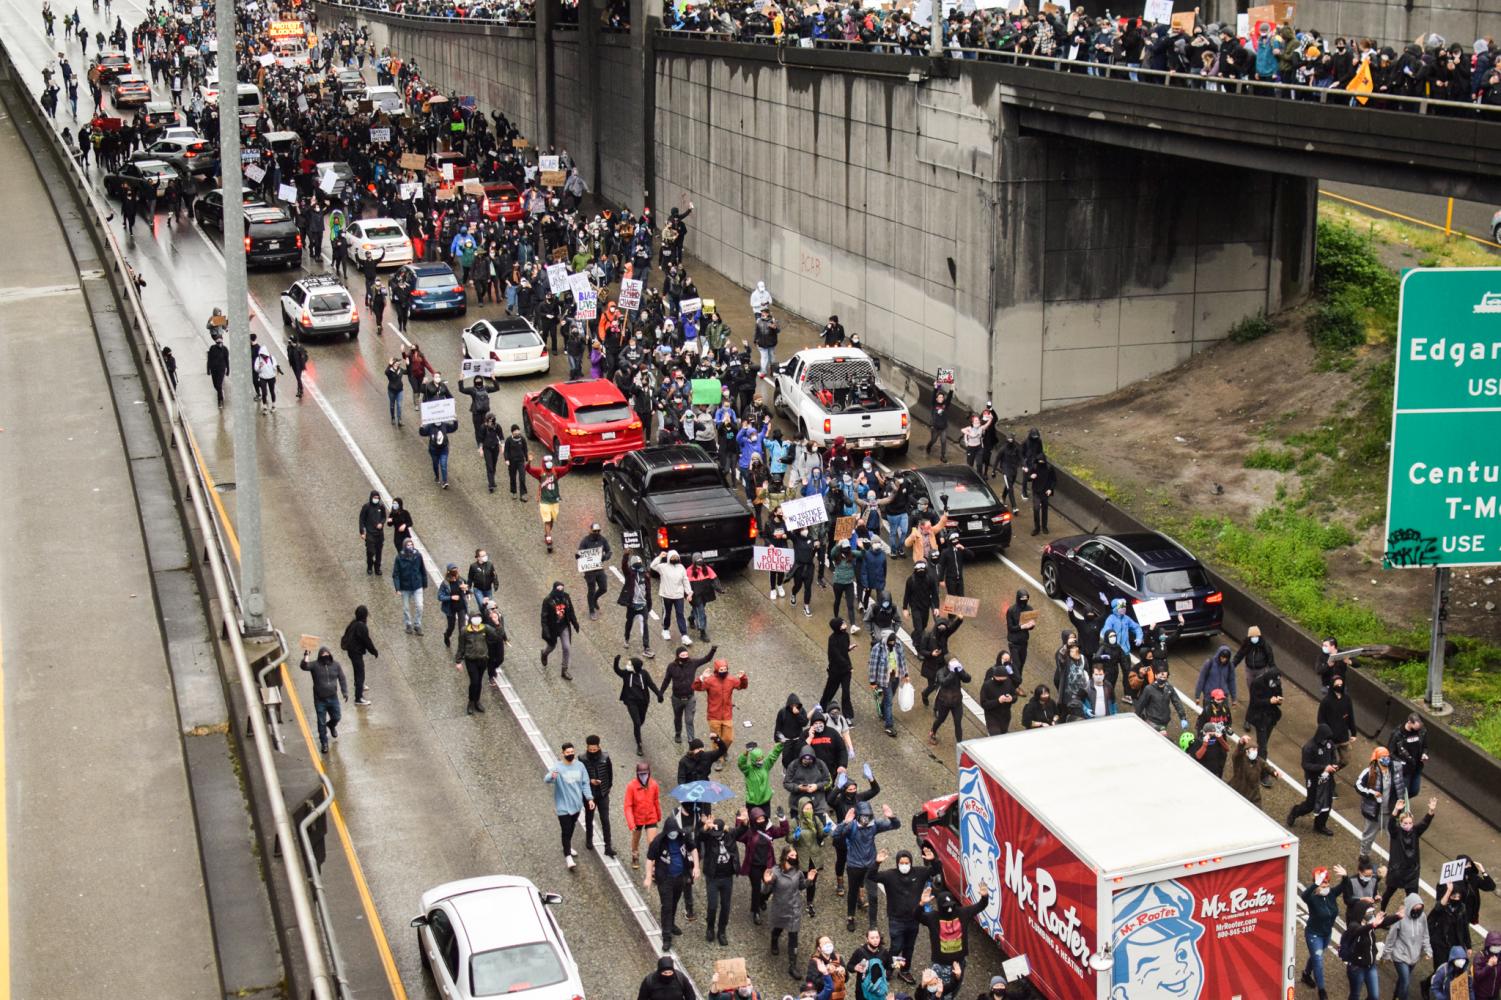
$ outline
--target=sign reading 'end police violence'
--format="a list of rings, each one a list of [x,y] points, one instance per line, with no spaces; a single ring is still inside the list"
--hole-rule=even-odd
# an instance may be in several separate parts
[[[1384,563],[1388,568],[1501,564],[1501,268],[1412,269],[1402,276]]]

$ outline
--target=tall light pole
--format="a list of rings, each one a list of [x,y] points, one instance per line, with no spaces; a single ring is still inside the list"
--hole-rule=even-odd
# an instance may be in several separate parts
[[[234,0],[215,0],[219,94],[220,171],[222,180],[224,255],[231,372],[230,410],[235,464],[236,530],[240,544],[240,590],[243,602],[241,614],[245,634],[268,634],[264,591],[265,583],[257,457],[254,379],[251,362],[248,299],[244,238],[243,191],[235,45],[237,23]]]

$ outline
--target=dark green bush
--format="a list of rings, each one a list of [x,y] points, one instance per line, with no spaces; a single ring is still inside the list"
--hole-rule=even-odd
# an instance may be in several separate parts
[[[1233,343],[1247,343],[1259,339],[1271,332],[1274,328],[1271,322],[1261,313],[1246,316],[1229,330],[1228,337]]]

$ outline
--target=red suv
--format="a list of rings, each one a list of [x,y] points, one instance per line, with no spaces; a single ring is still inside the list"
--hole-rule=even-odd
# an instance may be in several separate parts
[[[569,461],[576,463],[612,459],[629,452],[642,449],[645,445],[643,424],[626,399],[612,382],[602,379],[583,379],[557,383],[524,396],[522,422],[527,436],[542,441],[555,455],[561,444],[570,447]]]
[[[482,211],[489,220],[495,221],[516,222],[524,217],[520,194],[511,183],[491,182],[483,185]]]

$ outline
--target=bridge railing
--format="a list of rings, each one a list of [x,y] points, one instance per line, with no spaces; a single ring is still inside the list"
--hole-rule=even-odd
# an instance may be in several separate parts
[[[1336,106],[1347,106],[1375,110],[1396,110],[1448,116],[1481,115],[1488,121],[1501,122],[1501,107],[1433,98],[1358,91],[1336,88],[1158,70],[1115,63],[1095,63],[1059,56],[1045,56],[972,48],[947,48],[944,58],[1002,63],[1134,82],[1222,92],[1231,95],[1273,97]],[[838,39],[814,39],[812,47],[800,44],[804,39],[769,35],[738,36],[731,32],[672,29],[658,29],[659,36],[786,46],[927,58],[927,52],[900,43],[884,41],[867,42]]]

